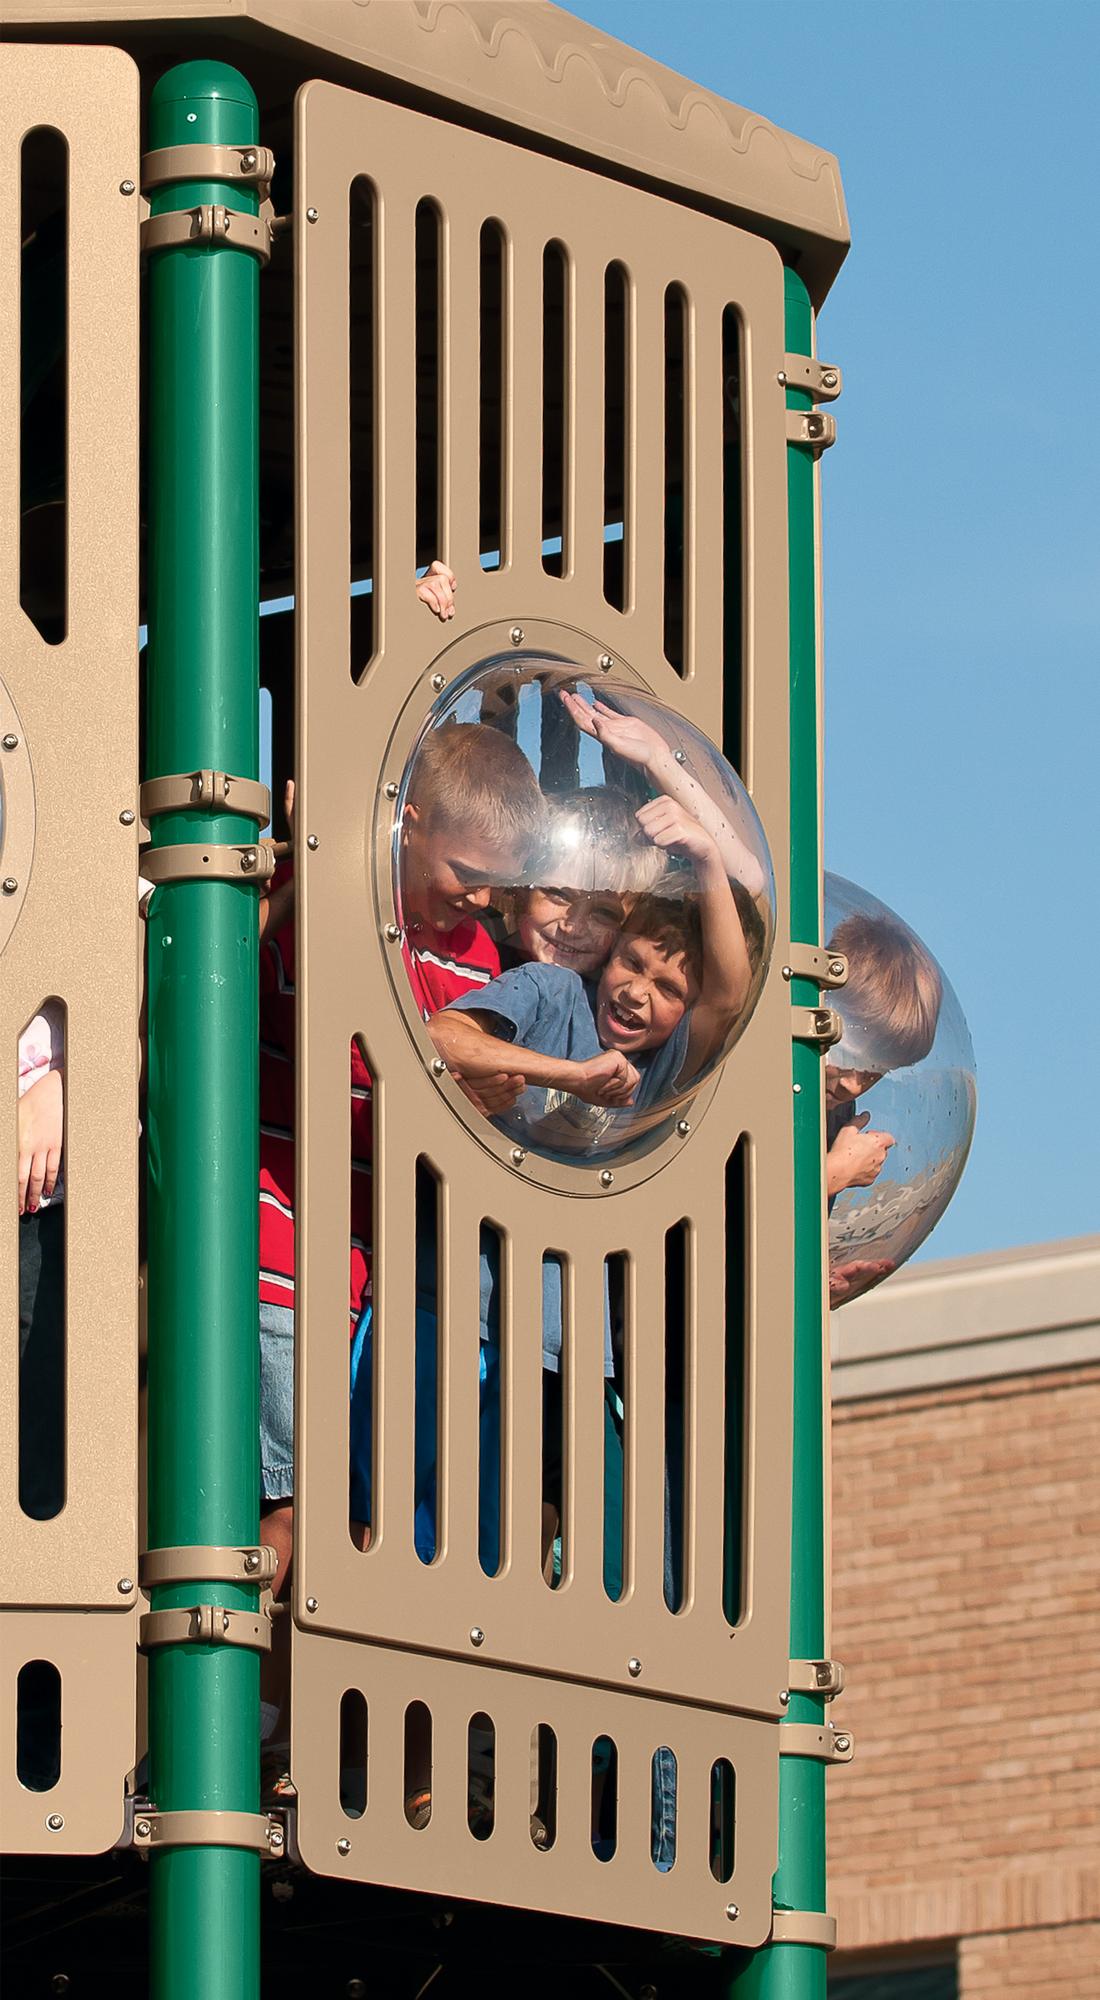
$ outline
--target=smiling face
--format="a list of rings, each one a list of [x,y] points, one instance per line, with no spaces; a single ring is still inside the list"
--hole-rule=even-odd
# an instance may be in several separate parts
[[[666,952],[659,942],[639,932],[622,933],[606,966],[598,988],[596,1023],[600,1046],[629,1054],[657,1048],[667,1041],[698,996],[698,986],[682,952]]]
[[[517,937],[521,948],[536,962],[564,966],[587,978],[604,966],[624,918],[624,899],[613,894],[592,894],[569,889],[541,888],[528,891],[525,907],[518,920]]]
[[[519,857],[474,831],[460,829],[439,821],[425,821],[414,806],[406,807],[402,840],[401,876],[404,918],[408,925],[424,924],[445,935],[489,906],[492,892],[489,884],[519,865]]]

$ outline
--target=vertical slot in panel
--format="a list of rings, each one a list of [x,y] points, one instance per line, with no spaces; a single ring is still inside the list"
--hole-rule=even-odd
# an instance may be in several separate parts
[[[728,1758],[715,1760],[711,1770],[709,1847],[711,1873],[719,1883],[731,1881],[735,1864],[735,1809],[736,1787],[734,1770]]]
[[[62,1174],[67,1012],[60,999],[45,999],[17,1039],[19,1251],[18,1392],[18,1492],[20,1511],[35,1520],[54,1519],[66,1501],[66,1217]]]
[[[722,604],[723,714],[723,751],[735,770],[745,777],[743,758],[747,726],[743,664],[744,573],[743,510],[744,453],[742,432],[743,414],[743,355],[741,319],[736,307],[726,306],[722,316],[722,482],[723,593]],[[710,422],[705,402],[701,402],[701,422]]]
[[[559,1585],[568,1560],[569,1527],[565,1507],[566,1480],[565,1465],[566,1442],[565,1403],[568,1386],[565,1377],[569,1344],[566,1318],[568,1290],[563,1258],[548,1253],[542,1260],[542,1303],[544,1350],[548,1339],[560,1339],[556,1369],[543,1369],[542,1464],[542,1574],[552,1589]]]
[[[542,1444],[550,1372],[544,1366],[541,1340],[531,1338],[531,1329],[541,1324],[544,1311],[543,1259],[528,1239],[517,1242],[511,1234],[501,1242],[502,1297],[500,1315],[503,1524],[505,1560],[516,1575],[530,1582],[544,1572],[545,1542]]]
[[[603,516],[604,534],[603,557],[603,589],[605,600],[620,612],[626,609],[625,520],[627,489],[627,410],[630,292],[626,273],[621,263],[608,264],[604,276],[604,359],[603,428],[604,464]]]
[[[627,499],[624,514],[624,565],[628,610],[635,616],[646,645],[656,645],[664,631],[665,609],[665,307],[662,293],[638,281],[636,270],[629,289],[627,338],[629,360],[627,390],[628,427],[626,459]]]
[[[69,153],[63,134],[43,125],[26,134],[21,151],[20,372],[20,499],[19,590],[21,607],[47,642],[55,645],[65,639],[68,627],[68,303]]]
[[[603,1582],[606,1595],[615,1603],[622,1597],[625,1569],[625,1488],[623,1443],[628,1389],[625,1366],[625,1327],[627,1288],[627,1260],[624,1252],[610,1254],[605,1261],[606,1304],[609,1315],[615,1375],[605,1382],[604,1437],[604,1517]]]
[[[478,1559],[483,1573],[492,1577],[499,1573],[503,1543],[502,1500],[502,1460],[500,1344],[501,1290],[504,1280],[504,1264],[501,1233],[490,1223],[483,1220],[479,1234],[481,1323],[478,1358],[480,1402],[478,1448]]]
[[[416,1162],[416,1268],[414,1467],[414,1505],[413,1540],[417,1556],[423,1564],[434,1561],[438,1545],[438,1472],[441,1437],[440,1410],[439,1295],[440,1243],[440,1192],[436,1173],[422,1156]]]
[[[341,1697],[339,1719],[339,1798],[342,1811],[349,1818],[360,1819],[367,1807],[368,1787],[369,1717],[365,1696],[357,1689],[348,1689]]]
[[[351,1123],[349,1188],[351,1363],[349,1520],[353,1542],[363,1551],[370,1546],[374,1518],[375,1412],[377,1405],[375,1317],[372,1290],[374,1259],[374,1187],[373,1162],[375,1149],[373,1071],[358,1037],[351,1048]]]
[[[479,244],[479,557],[482,569],[497,569],[507,559],[505,545],[506,504],[504,436],[505,316],[505,285],[506,263],[503,231],[499,222],[489,219],[481,227]]]
[[[726,1250],[725,1261],[724,1521],[722,1602],[725,1619],[732,1628],[745,1617],[746,1471],[748,1460],[746,1433],[749,1406],[748,1361],[748,1323],[752,1278],[749,1266],[749,1167],[747,1142],[743,1137],[727,1161],[725,1175]]]
[[[349,408],[350,442],[349,546],[351,594],[351,679],[361,682],[373,660],[377,648],[376,595],[377,580],[375,523],[377,478],[377,341],[376,337],[378,232],[376,190],[365,177],[359,177],[351,185],[349,215]]]
[[[682,287],[673,284],[666,289],[664,305],[664,574],[663,640],[665,657],[676,672],[683,674],[685,666],[685,557],[688,530],[686,465],[687,451],[687,303]]]
[[[433,1727],[431,1712],[423,1702],[416,1700],[407,1705],[404,1721],[404,1762],[403,1771],[404,1809],[407,1822],[417,1831],[424,1830],[430,1822],[432,1813]]]
[[[667,1872],[675,1864],[677,1839],[677,1782],[678,1770],[676,1756],[668,1746],[661,1746],[653,1754],[651,1762],[651,1830],[650,1853],[654,1865],[660,1872]]]
[[[443,323],[441,287],[442,221],[437,204],[425,199],[417,205],[415,217],[415,363],[416,385],[415,436],[416,482],[416,563],[421,567],[439,555],[442,546],[440,457],[442,432],[442,349]]]
[[[566,1321],[565,1426],[565,1530],[563,1538],[563,1573],[570,1578],[570,1586],[598,1618],[606,1602],[607,1550],[607,1432],[611,1417],[607,1389],[611,1350],[607,1271],[604,1257],[585,1252],[569,1259]],[[612,1563],[611,1574],[617,1590],[621,1590],[621,1564]]]
[[[542,373],[542,565],[547,574],[562,576],[564,567],[564,547],[571,525],[567,521],[569,408],[570,387],[568,364],[569,267],[566,250],[559,241],[547,242],[543,254]]]
[[[505,373],[503,436],[505,515],[502,531],[503,559],[521,588],[532,576],[542,574],[541,552],[543,509],[543,340],[538,333],[543,324],[543,254],[528,230],[507,236],[504,289]]]
[[[604,408],[605,280],[603,267],[593,257],[573,252],[569,266],[565,337],[565,416],[566,458],[563,482],[563,574],[598,601],[603,586],[605,450],[604,437]]]
[[[533,1845],[541,1851],[548,1851],[554,1847],[557,1828],[557,1743],[555,1733],[549,1725],[541,1723],[533,1727],[531,1739],[531,1773],[530,1834]]]
[[[471,1833],[477,1840],[487,1840],[495,1828],[495,1806],[496,1735],[492,1719],[483,1712],[478,1712],[470,1718],[467,1739],[467,1822]]]
[[[626,1572],[624,1583],[643,1616],[658,1617],[665,1602],[664,1581],[667,1567],[668,1501],[665,1467],[666,1463],[664,1288],[664,1242],[655,1231],[647,1241],[638,1240],[631,1252],[627,1268],[624,1355],[627,1396],[625,1431],[625,1514]]]
[[[53,1662],[37,1659],[27,1662],[19,1671],[16,1687],[16,1773],[19,1783],[28,1790],[41,1793],[51,1791],[60,1780],[62,1760],[62,1687],[60,1674]]]
[[[665,1318],[664,1449],[666,1508],[664,1586],[665,1602],[671,1611],[681,1610],[687,1588],[688,1499],[691,1471],[686,1461],[687,1448],[688,1344],[687,1336],[688,1292],[688,1224],[682,1220],[665,1233]]]
[[[616,1743],[605,1735],[597,1738],[592,1745],[591,1771],[591,1835],[593,1851],[600,1862],[610,1862],[614,1857],[618,1843],[618,1753]]]

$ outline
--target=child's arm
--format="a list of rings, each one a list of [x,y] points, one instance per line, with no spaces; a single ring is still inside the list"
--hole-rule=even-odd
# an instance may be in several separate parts
[[[739,881],[752,898],[760,897],[766,886],[763,867],[707,791],[654,728],[639,718],[624,715],[597,699],[592,705],[572,690],[562,690],[561,699],[575,724],[625,762],[642,769],[653,785],[684,808],[717,845],[727,876]]]
[[[53,1196],[60,1167],[64,1130],[64,1080],[62,1067],[54,1067],[28,1088],[17,1102],[18,1181],[19,1213],[36,1213],[41,1197]]]
[[[416,596],[443,622],[447,622],[455,616],[454,593],[457,588],[456,575],[443,561],[435,560],[430,564],[426,573],[416,584]]]
[[[617,1051],[605,1051],[583,1062],[541,1054],[493,1034],[493,1013],[448,1008],[433,1016],[426,1026],[442,1058],[476,1084],[479,1078],[502,1074],[521,1075],[527,1084],[559,1089],[593,1104],[618,1105],[630,1103],[639,1082],[638,1071]]]
[[[691,858],[698,886],[703,948],[700,993],[690,1010],[688,1053],[681,1073],[686,1080],[694,1076],[718,1049],[747,1001],[751,982],[751,966],[742,924],[719,848],[712,836],[679,803],[665,796],[640,808],[636,816],[644,832],[659,848]]]

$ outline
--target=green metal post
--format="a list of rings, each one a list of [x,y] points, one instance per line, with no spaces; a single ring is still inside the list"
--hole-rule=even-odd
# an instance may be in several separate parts
[[[148,1545],[249,1545],[258,1541],[257,910],[255,889],[228,881],[184,880],[157,889],[148,923],[149,1393]],[[254,256],[220,243],[157,250],[149,268],[148,776],[211,768],[244,777],[258,776],[258,263]],[[182,1643],[154,1649],[149,1662],[150,1793],[156,1810],[258,1810],[259,1655],[242,1647]],[[256,2000],[259,1993],[259,1854],[204,1843],[155,1851],[150,1856],[151,1991],[155,2000]],[[258,106],[247,81],[225,64],[193,61],[168,71],[151,94],[149,145],[257,142]],[[239,843],[260,830],[241,817],[183,812],[154,820],[153,843]],[[255,192],[217,181],[188,181],[156,190],[152,213],[210,203],[257,209]],[[154,1608],[204,1602],[255,1610],[255,1586],[190,1583],[155,1590]]]
[[[824,1433],[823,1226],[821,1056],[810,1044],[793,1044],[795,1322],[790,1650],[792,1659],[820,1659],[826,1650],[825,1551],[826,1515]],[[821,862],[819,836],[814,462],[806,449],[788,448],[789,607],[790,611],[791,938],[819,944]],[[825,1767],[820,1761],[783,1755],[780,1725],[778,1867],[772,1884],[775,1908],[823,1912],[826,1905],[825,1836]],[[825,2000],[827,1954],[818,1946],[781,1943],[763,1947],[734,1974],[728,1990],[740,2000]],[[811,353],[812,311],[804,283],[789,269],[785,274],[785,336],[788,353]],[[789,1722],[823,1722],[823,1697],[792,1693],[786,1715]],[[792,980],[792,1002],[819,1006],[819,991],[810,981]],[[787,408],[798,411],[812,408],[810,396],[788,390]]]

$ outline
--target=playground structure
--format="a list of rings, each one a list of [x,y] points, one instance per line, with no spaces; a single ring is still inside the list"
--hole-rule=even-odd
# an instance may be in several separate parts
[[[840,373],[814,358],[813,319],[847,245],[835,162],[544,7],[174,6],[69,8],[59,46],[53,11],[13,0],[3,66],[8,296],[22,300],[3,337],[12,451],[7,486],[0,1007],[9,1047],[46,996],[66,1006],[66,1504],[48,1521],[22,1512],[16,1343],[6,1343],[2,1445],[12,1523],[3,1561],[4,1849],[70,1857],[126,1844],[148,1851],[153,1992],[182,1993],[196,1933],[210,1941],[206,1993],[257,1993],[260,1862],[294,1853],[313,1874],[634,1927],[724,1946],[730,1991],[819,1993],[831,1929],[824,1896],[824,1770],[852,1749],[828,1714],[843,1677],[828,1656],[821,1056],[839,1027],[826,998],[845,968],[821,947],[817,475]],[[401,1011],[391,970],[401,925],[371,858],[390,843],[408,751],[454,682],[485,660],[567,662],[579,683],[647,691],[723,749],[753,798],[775,867],[776,947],[744,1035],[671,1122],[606,1160],[541,1164],[470,1129]],[[256,890],[269,868],[256,713],[260,678],[273,694],[273,788],[294,774],[298,947],[297,1434],[291,1624],[293,1810],[259,1810],[258,1656],[270,1643],[256,1471]],[[373,1076],[378,1532],[364,1555],[347,1534],[348,1044],[356,1038]],[[412,1540],[412,1230],[419,1167],[434,1179],[438,1212],[440,1548],[424,1566]],[[468,1329],[479,1231],[490,1224],[504,1257],[501,1567],[487,1577],[476,1556],[477,1371]],[[548,1589],[538,1546],[541,1365],[529,1339],[547,1253],[566,1271],[563,1578]],[[605,1589],[600,1328],[608,1258],[624,1269],[623,1588]],[[138,1417],[138,841],[147,880],[148,1477]],[[45,1791],[21,1782],[16,1754],[21,1675],[41,1661],[60,1676],[60,1775]],[[683,1598],[672,1612],[662,1589],[669,1423],[683,1424]],[[431,1718],[432,1819],[416,1830],[405,1817],[407,1713],[415,1703]],[[459,618],[443,635],[412,597],[413,570],[440,553],[459,574]],[[651,1804],[655,1754],[676,1759],[676,1862],[655,1867]],[[493,1833],[470,1829],[470,1723],[493,1740]],[[5,1323],[14,1324],[18,1252],[14,1211],[1,1260]],[[612,1745],[598,1808],[609,1856],[593,1849],[594,1746]],[[548,1847],[531,1840],[532,1763],[553,1824]],[[140,794],[137,628],[149,625]],[[683,1417],[665,1388],[671,1349],[683,1365]],[[350,1811],[341,1769],[361,1766],[366,1799]],[[147,1727],[139,1727],[139,1638],[148,1658]],[[293,610],[258,619],[257,604],[293,593]]]

